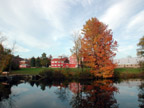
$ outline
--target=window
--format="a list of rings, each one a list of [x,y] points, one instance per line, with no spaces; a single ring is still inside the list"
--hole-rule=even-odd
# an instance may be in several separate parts
[[[64,63],[62,60],[61,63]]]
[[[63,64],[60,65],[63,66]]]
[[[57,63],[57,61],[54,62]]]
[[[60,64],[57,65],[60,66]]]
[[[55,66],[57,66],[56,64]]]
[[[57,62],[60,63],[60,61]]]

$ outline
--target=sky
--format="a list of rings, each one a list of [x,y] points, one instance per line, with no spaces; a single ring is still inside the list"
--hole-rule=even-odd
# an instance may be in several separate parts
[[[3,35],[7,37],[7,41],[4,42],[5,46],[11,48],[15,42],[15,49],[14,54],[19,55],[24,58],[31,58],[32,56],[36,57],[40,56],[44,51],[49,57],[50,53],[53,57],[57,57],[61,55],[71,56],[70,48],[72,48],[74,44],[73,43],[71,37],[74,31],[81,30],[88,19],[95,17],[100,21],[108,25],[108,29],[112,29],[113,34],[113,38],[118,42],[118,49],[117,54],[115,58],[123,58],[129,56],[136,57],[137,44],[142,36],[144,36],[144,0],[0,0],[0,31]]]

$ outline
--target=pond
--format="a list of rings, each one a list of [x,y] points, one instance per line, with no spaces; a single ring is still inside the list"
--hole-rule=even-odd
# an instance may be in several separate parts
[[[20,81],[15,83],[11,83],[1,82],[0,85],[0,108],[143,108],[144,106],[144,81],[142,80],[134,79],[136,80],[132,80],[117,82],[110,80],[106,80],[84,81],[79,81],[81,82],[75,81],[54,82],[44,81]]]

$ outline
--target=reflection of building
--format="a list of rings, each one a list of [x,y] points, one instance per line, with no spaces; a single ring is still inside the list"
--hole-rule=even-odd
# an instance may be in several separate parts
[[[23,60],[19,62],[21,63],[20,64],[19,67],[22,68],[30,68],[30,65],[28,60]]]
[[[138,61],[144,60],[144,59],[136,57],[126,57],[128,58],[115,59],[114,62],[117,63],[117,67],[119,68],[123,67],[127,67],[138,68],[139,67],[138,63],[140,62]]]
[[[74,83],[70,83],[69,86],[70,89],[73,93],[77,93],[81,91],[82,89],[82,85],[79,84],[81,83],[72,82]]]
[[[60,67],[64,68],[69,67],[69,62],[68,58],[64,57],[65,58],[60,57],[59,58],[55,58],[51,60],[51,67],[54,68],[62,68]]]

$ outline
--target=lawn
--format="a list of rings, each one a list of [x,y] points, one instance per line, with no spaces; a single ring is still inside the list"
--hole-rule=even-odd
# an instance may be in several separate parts
[[[23,68],[19,70],[12,71],[11,74],[17,74],[30,75],[37,75],[41,72],[46,69],[60,70],[62,70],[66,72],[70,71],[73,72],[79,72],[83,70],[80,68]],[[86,70],[88,69],[83,69]]]
[[[138,68],[119,68],[115,69],[115,77],[118,77],[123,79],[134,78],[144,78],[144,76],[143,72],[140,72],[142,71]]]
[[[21,68],[23,69],[13,71],[9,74],[17,74],[30,75],[37,75],[38,74],[43,70],[47,68]]]
[[[140,69],[138,68],[117,68],[116,67],[115,72],[120,72],[121,74],[125,73],[132,74],[137,74],[141,73]]]
[[[17,71],[12,71],[11,74],[15,74],[30,75],[37,75],[41,72],[46,69],[49,70],[49,69],[56,70],[63,70],[61,71],[65,73],[63,74],[79,74],[77,73],[82,72],[82,69],[80,68],[23,68],[25,69],[15,70]],[[135,78],[143,77],[143,75],[139,68],[117,68],[114,70],[116,74],[115,75],[120,77],[121,78],[133,78],[137,77]],[[84,68],[84,70],[83,68],[84,72],[89,72],[90,69]]]

